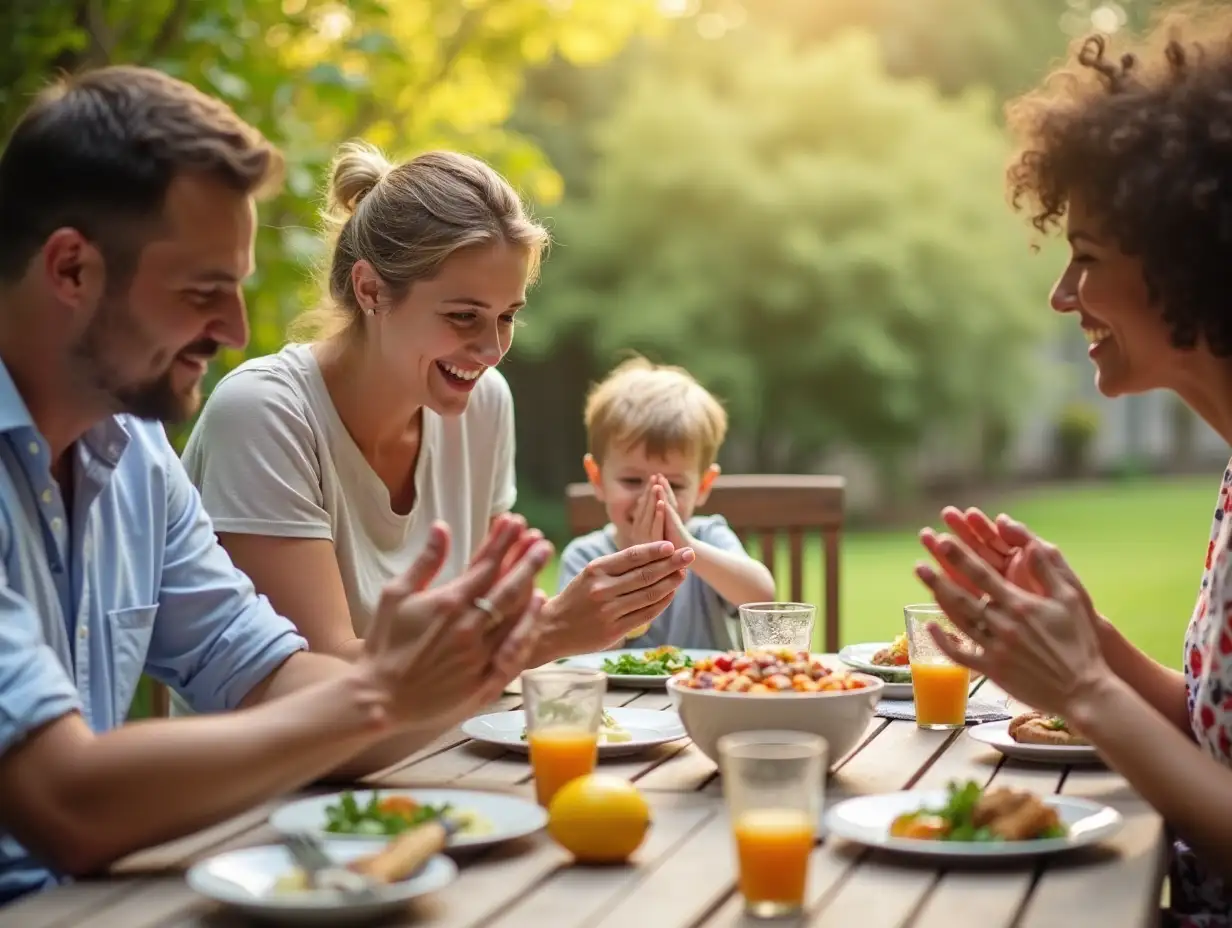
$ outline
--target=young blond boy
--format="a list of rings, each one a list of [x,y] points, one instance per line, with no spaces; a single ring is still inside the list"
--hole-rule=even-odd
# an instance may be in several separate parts
[[[685,580],[665,610],[639,636],[627,639],[631,647],[652,647],[668,644],[680,647],[725,649],[736,646],[728,623],[741,603],[774,600],[774,581],[767,567],[749,557],[722,515],[694,516],[694,510],[704,503],[719,472],[715,459],[726,433],[727,416],[719,402],[682,368],[656,365],[639,358],[621,364],[588,394],[585,417],[589,445],[583,464],[598,499],[605,505],[609,521],[606,527],[573,540],[562,552],[559,581],[561,589],[594,558],[641,543],[663,539],[694,550],[696,557]]]

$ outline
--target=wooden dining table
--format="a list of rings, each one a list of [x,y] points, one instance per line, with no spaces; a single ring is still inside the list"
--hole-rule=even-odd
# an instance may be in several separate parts
[[[959,731],[923,731],[912,722],[874,717],[857,747],[836,762],[826,785],[826,804],[854,796],[910,789],[938,789],[955,779],[1016,786],[1096,800],[1114,807],[1125,817],[1122,831],[1100,846],[1040,860],[950,866],[866,849],[823,835],[812,852],[803,925],[873,928],[1048,928],[1061,925],[1141,927],[1158,923],[1168,841],[1162,821],[1121,776],[1099,765],[1066,767],[1011,761]],[[737,889],[732,838],[715,765],[686,739],[601,763],[600,769],[633,780],[650,802],[653,824],[644,843],[626,866],[581,867],[544,833],[499,845],[478,856],[459,858],[460,878],[444,889],[415,901],[402,917],[386,923],[451,928],[710,928],[750,924]],[[0,910],[2,928],[237,928],[258,923],[194,894],[183,875],[190,863],[223,850],[277,841],[267,819],[271,811],[299,794],[265,805],[195,835],[133,855],[116,865],[107,877],[74,882],[23,899]],[[385,786],[470,788],[533,796],[527,757],[469,740],[456,728],[371,781]],[[671,711],[670,697],[664,690],[608,689],[607,704]],[[972,698],[1020,710],[988,681],[977,681]],[[488,712],[518,708],[521,696],[510,691]]]

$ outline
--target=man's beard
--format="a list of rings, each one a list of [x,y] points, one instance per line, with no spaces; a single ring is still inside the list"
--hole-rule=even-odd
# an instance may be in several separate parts
[[[196,386],[177,390],[172,374],[175,355],[162,373],[146,380],[134,382],[123,378],[114,359],[117,346],[126,346],[119,351],[131,352],[133,346],[147,344],[149,340],[121,300],[105,299],[72,351],[87,387],[105,396],[114,413],[130,414],[142,419],[172,424],[184,423],[196,412],[200,397]],[[218,343],[210,339],[203,339],[184,348],[180,353],[211,358],[219,348]]]

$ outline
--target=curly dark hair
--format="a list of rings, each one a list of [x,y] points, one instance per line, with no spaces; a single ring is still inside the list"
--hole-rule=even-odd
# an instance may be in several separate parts
[[[1020,147],[1008,170],[1009,193],[1015,209],[1030,208],[1033,225],[1043,234],[1059,228],[1072,196],[1077,196],[1124,252],[1140,258],[1151,298],[1160,305],[1176,348],[1193,348],[1201,340],[1215,356],[1232,357],[1232,9],[1192,3],[1169,8],[1145,37],[1135,42],[1096,34],[1076,42],[1068,59],[1039,87],[1007,105],[1008,124]]]

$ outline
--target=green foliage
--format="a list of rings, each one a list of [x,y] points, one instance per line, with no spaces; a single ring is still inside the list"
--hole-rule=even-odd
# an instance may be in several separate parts
[[[1098,409],[1089,403],[1074,401],[1065,405],[1059,413],[1055,429],[1055,449],[1057,470],[1063,475],[1070,476],[1078,474],[1087,469],[1091,447],[1099,432],[1100,418]]]
[[[16,38],[16,48],[0,67],[0,119],[6,132],[28,103],[30,95],[59,71],[113,62],[153,65],[224,99],[283,149],[289,162],[286,190],[263,210],[255,273],[248,290],[252,336],[246,355],[269,353],[282,345],[287,323],[316,298],[310,273],[324,251],[316,232],[316,213],[324,172],[339,141],[361,135],[399,156],[442,146],[468,151],[487,159],[541,202],[552,203],[561,195],[561,181],[532,139],[505,128],[528,65],[556,57],[575,66],[594,66],[616,53],[632,35],[660,24],[654,0],[572,0],[566,3],[537,0],[303,0],[100,0],[42,3],[20,0],[0,12],[0,32]],[[243,358],[237,351],[214,367],[215,379]]]
[[[726,399],[736,433],[754,442],[763,467],[799,466],[816,452],[850,441],[890,463],[929,431],[992,416],[1012,420],[1027,382],[1028,346],[1046,320],[1046,280],[1054,268],[1029,256],[1024,226],[1005,206],[1001,193],[1006,149],[983,94],[944,99],[923,82],[890,79],[874,42],[864,34],[847,34],[824,46],[800,49],[773,35],[725,42],[677,42],[657,65],[642,70],[597,136],[598,161],[585,198],[569,199],[556,210],[557,249],[517,348],[524,358],[548,358],[563,339],[582,336],[602,368],[629,349],[685,365]],[[581,397],[563,397],[576,417]]]

